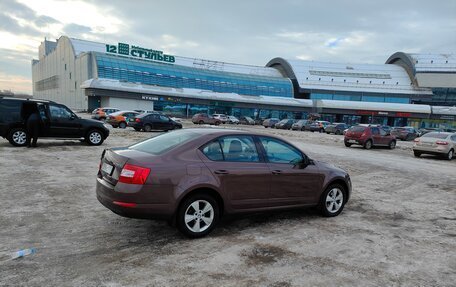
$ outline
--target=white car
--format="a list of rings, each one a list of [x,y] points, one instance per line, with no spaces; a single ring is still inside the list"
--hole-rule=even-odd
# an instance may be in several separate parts
[[[218,120],[223,123],[226,123],[228,120],[227,116],[224,114],[213,114],[212,117]]]
[[[227,117],[228,123],[233,124],[239,124],[240,121],[234,116],[229,116]]]

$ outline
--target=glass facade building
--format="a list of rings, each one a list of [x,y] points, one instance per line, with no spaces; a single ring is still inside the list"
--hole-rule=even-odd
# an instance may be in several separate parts
[[[222,93],[236,93],[242,95],[284,97],[293,98],[293,87],[291,81],[285,78],[217,71],[154,62],[109,55],[96,52],[95,56],[97,65],[98,77],[103,78],[136,83],[176,88],[189,88],[212,91]]]

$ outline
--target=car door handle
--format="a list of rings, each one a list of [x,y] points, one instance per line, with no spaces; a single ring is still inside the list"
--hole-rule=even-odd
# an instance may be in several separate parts
[[[272,174],[277,175],[282,174],[282,171],[280,170],[274,170],[273,169]]]
[[[217,170],[213,172],[216,174],[228,174],[230,173],[226,170]]]

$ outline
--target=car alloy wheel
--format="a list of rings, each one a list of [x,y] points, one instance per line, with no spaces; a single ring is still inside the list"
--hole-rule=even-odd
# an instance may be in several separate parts
[[[372,147],[372,142],[373,141],[369,140],[365,142],[364,147],[366,149],[371,149]]]
[[[27,140],[27,135],[25,131],[21,130],[16,130],[18,131],[13,132],[12,136],[12,140],[16,145],[21,146],[26,144]]]
[[[396,147],[396,143],[394,140],[390,142],[389,147],[390,149],[394,149]]]
[[[144,127],[144,131],[146,132],[150,132],[152,129],[150,125],[146,124]]]
[[[451,160],[452,159],[454,155],[454,151],[451,149],[447,154],[447,160]]]
[[[198,233],[203,232],[210,227],[214,219],[214,210],[211,204],[204,200],[197,200],[192,203],[187,209],[185,213],[185,223],[187,228],[193,232]]]
[[[121,122],[119,125],[119,126],[121,129],[125,129],[127,126],[128,125],[124,122]]]
[[[212,196],[205,194],[195,194],[184,200],[179,209],[177,220],[177,227],[183,234],[189,237],[195,238],[204,236],[211,232],[217,223],[219,214],[217,202],[213,198]]]
[[[94,131],[89,132],[88,137],[88,143],[91,145],[99,145],[103,142],[103,138],[100,132],[96,130],[92,130]]]
[[[345,196],[344,189],[341,185],[337,184],[333,184],[328,187],[322,195],[320,203],[320,209],[323,216],[330,217],[336,216],[341,213],[344,207],[345,201]]]

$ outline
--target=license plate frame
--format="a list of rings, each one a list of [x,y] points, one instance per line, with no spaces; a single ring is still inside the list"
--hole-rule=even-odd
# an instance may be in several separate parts
[[[104,172],[109,175],[111,175],[114,169],[114,165],[113,167],[112,165],[105,162],[103,162],[101,169]]]

